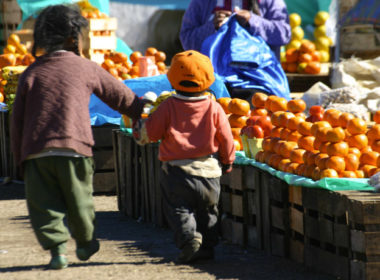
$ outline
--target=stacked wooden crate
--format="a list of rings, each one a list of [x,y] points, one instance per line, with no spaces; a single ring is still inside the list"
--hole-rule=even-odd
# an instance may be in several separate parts
[[[2,0],[0,3],[0,49],[1,49],[6,46],[6,42],[9,35],[15,31],[20,23],[22,19],[22,13],[20,8],[17,2],[17,0]]]
[[[116,50],[117,40],[116,34],[117,24],[117,18],[103,18],[95,19],[91,18],[93,19],[88,19],[89,23],[87,30],[84,32],[83,53],[87,58],[100,64],[104,62],[104,54],[108,51]]]
[[[95,163],[95,170],[93,182],[94,190],[95,193],[112,192],[116,192],[116,183],[115,168],[113,147],[112,134],[112,130],[119,127],[115,125],[108,124],[101,126],[93,126],[92,129],[95,142],[93,149],[93,155]]]

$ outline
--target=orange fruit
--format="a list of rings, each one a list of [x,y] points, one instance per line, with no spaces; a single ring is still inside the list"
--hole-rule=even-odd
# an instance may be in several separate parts
[[[380,110],[376,111],[374,115],[373,114],[373,119],[375,123],[380,124]]]
[[[160,61],[161,62],[156,62],[156,67],[157,65],[158,70],[162,72],[166,70],[166,66],[164,62]]]
[[[326,162],[326,167],[329,169],[334,169],[338,172],[340,172],[344,171],[346,167],[345,165],[345,161],[343,157],[335,156],[330,156]]]
[[[276,137],[280,138],[281,132],[284,128],[280,127],[273,127],[270,133],[270,137],[274,138],[278,138]]]
[[[351,154],[355,154],[358,158],[359,156],[360,158],[361,152],[358,148],[354,147],[349,147],[349,152],[347,153]]]
[[[154,47],[148,47],[145,52],[145,56],[155,56],[155,54],[159,51]]]
[[[300,149],[301,148],[310,151],[314,151],[314,147],[313,145],[315,138],[314,136],[301,136],[303,137],[299,138],[297,142]]]
[[[333,178],[338,178],[339,176],[336,170],[332,169],[322,169],[320,173],[320,177],[321,179],[326,177]]]
[[[286,111],[287,109],[287,103],[288,101],[284,98],[279,97],[279,98],[272,100],[271,105],[271,109],[269,110],[273,112],[280,111]]]
[[[339,173],[339,177],[344,178],[357,178],[356,172],[354,171],[350,171],[346,170],[344,171],[343,171]]]
[[[273,146],[271,145],[271,141],[273,141],[269,138],[264,138],[262,144],[262,149],[265,151],[269,151],[273,152],[274,150],[273,151]]]
[[[283,171],[285,171],[286,167],[287,164],[292,162],[289,160],[291,159],[285,158],[281,160],[278,165],[278,170]]]
[[[319,153],[317,152],[313,152],[315,151],[307,153],[306,157],[306,161],[305,163],[310,166],[311,165],[316,166],[315,161],[316,158]]]
[[[376,124],[374,125],[367,131],[367,135],[368,139],[375,140],[379,140],[380,138],[380,124]]]
[[[331,126],[329,122],[325,121],[318,121],[314,123],[313,123],[311,128],[311,132],[313,136],[315,136],[318,129],[324,127],[331,128]]]
[[[320,150],[320,148],[324,142],[323,142],[317,137],[316,137],[313,144],[314,150]]]
[[[262,162],[263,157],[264,153],[264,151],[260,150],[262,151],[258,151],[255,156],[255,160],[259,162]]]
[[[301,117],[297,117],[295,116],[293,117],[288,119],[286,125],[287,128],[291,130],[296,131],[299,123],[303,122],[306,120]]]
[[[135,64],[137,63],[140,57],[142,57],[142,53],[138,51],[135,51],[131,53],[129,58],[132,63]]]
[[[327,133],[331,130],[333,129],[329,127],[319,127],[321,128],[317,128],[315,136],[319,141],[323,143],[324,142],[328,142],[327,137]]]
[[[346,170],[351,171],[356,171],[359,167],[360,163],[359,158],[360,157],[355,154],[348,154],[343,158],[345,159],[346,169]]]
[[[298,147],[296,142],[293,142],[289,141],[291,142],[286,142],[282,143],[279,149],[280,149],[280,155],[284,158],[289,158],[292,151]]]
[[[315,165],[319,167],[319,169],[326,169],[326,162],[329,157],[328,154],[323,153],[320,153],[316,154],[316,155],[314,159]]]
[[[372,165],[377,166],[377,160],[379,157],[379,153],[375,151],[365,151],[367,152],[363,152],[360,157],[360,164],[363,165]]]
[[[372,150],[373,150],[380,153],[380,140],[375,140],[372,144],[371,146]]]
[[[303,176],[304,173],[306,168],[306,164],[298,164],[300,165],[296,168],[295,173],[296,174],[300,176]]]
[[[356,135],[349,136],[346,141],[350,147],[355,147],[361,150],[368,146],[368,139],[366,135],[364,134],[354,134]]]
[[[298,62],[300,63],[305,62],[307,63],[312,61],[313,59],[312,55],[308,53],[300,53],[298,58]]]
[[[165,62],[166,58],[166,56],[165,52],[161,51],[158,51],[154,54],[156,63],[159,62]]]
[[[343,114],[339,111],[334,109],[329,109],[325,111],[323,115],[323,120],[329,122],[332,127],[336,127],[340,125],[339,119],[341,114]]]
[[[316,47],[314,43],[308,40],[303,40],[299,48],[299,51],[305,53],[313,53],[316,49]]]
[[[352,114],[347,112],[343,112],[339,117],[339,125],[340,127],[345,128],[347,127],[347,124],[349,120],[354,118],[356,117]]]
[[[280,123],[279,119],[280,115],[284,113],[285,112],[279,111],[272,113],[271,118],[271,123],[275,126],[280,127]]]
[[[347,129],[348,131],[351,135],[362,134],[366,133],[367,129],[367,125],[365,121],[363,119],[359,118],[352,118],[354,119],[350,119],[347,123]]]
[[[318,61],[313,61],[314,59],[312,55],[311,56],[312,61],[308,62],[304,70],[305,73],[308,74],[319,74],[321,71],[321,63]]]
[[[298,131],[292,131],[286,136],[288,137],[284,140],[288,141],[292,141],[297,142],[299,138],[303,137],[302,136]]]
[[[305,177],[312,178],[315,168],[318,168],[314,165],[307,165],[305,170],[304,175]]]
[[[230,114],[231,113],[228,109],[228,105],[229,103],[232,99],[229,97],[220,97],[222,98],[218,98],[217,101],[222,107],[224,111],[226,114]]]
[[[297,167],[298,169],[299,163],[289,162],[291,163],[287,163],[285,166],[285,171],[283,172],[292,173],[290,174],[295,174]]]
[[[274,168],[277,169],[280,162],[283,159],[282,156],[277,154],[273,153],[270,157],[268,165],[269,165]]]
[[[331,143],[327,142],[325,143],[329,143],[326,148],[326,153],[330,156],[336,156],[345,157],[348,153],[349,146],[348,145],[346,142],[342,141],[343,142]]]
[[[315,181],[319,180],[320,178],[320,169],[319,167],[315,167],[312,173],[312,177],[311,178]]]
[[[343,128],[341,127],[334,127],[330,129],[329,128],[326,134],[326,139],[328,142],[332,142],[334,143],[343,141],[345,138],[345,132]]]
[[[283,128],[280,133],[280,138],[283,140],[287,140],[291,132],[292,131],[286,128]]]
[[[0,92],[0,102],[4,102],[4,97],[3,93]]]
[[[236,98],[232,98],[228,105],[228,111],[232,113],[233,114],[244,116],[245,116],[249,113],[250,109],[250,105],[248,101],[242,99]]]
[[[287,106],[288,111],[292,112],[293,113],[297,113],[304,112],[306,108],[306,104],[304,100],[300,99],[295,99],[288,101]]]
[[[306,122],[302,122],[297,125],[297,131],[301,134],[306,136],[310,136],[312,135],[311,130],[311,126],[312,128],[313,123],[305,121]]]
[[[293,150],[292,150],[289,157],[292,162],[297,163],[304,163],[303,156],[306,151],[307,150],[297,148]]]
[[[240,137],[241,132],[241,128],[235,127],[231,127],[231,131],[233,136],[233,138],[237,138]]]
[[[263,108],[265,107],[265,103],[268,98],[268,95],[264,93],[260,92],[257,92],[252,96],[251,101],[252,103],[255,108]]]
[[[376,166],[370,165],[363,165],[359,168],[364,171],[364,177],[367,178],[371,177],[376,172],[377,168]]]
[[[282,144],[286,142],[287,141],[282,140],[278,140],[272,147],[273,151],[274,152],[278,154],[281,154],[281,150]]]
[[[285,127],[283,128],[287,127],[287,124],[288,120],[295,117],[293,113],[289,112],[287,112],[279,111],[281,112],[278,117],[278,120],[277,120],[280,127]]]
[[[249,117],[235,114],[231,114],[228,119],[231,127],[236,127],[241,128],[245,126],[246,125],[246,121],[248,118]]]
[[[14,33],[10,35],[7,40],[7,44],[9,45],[18,46],[20,43],[20,37],[16,34]]]

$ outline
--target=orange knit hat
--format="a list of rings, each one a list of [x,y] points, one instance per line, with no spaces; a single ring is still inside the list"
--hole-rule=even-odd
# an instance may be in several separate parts
[[[171,65],[167,73],[168,79],[174,89],[185,92],[201,92],[208,89],[212,85],[215,80],[214,71],[211,61],[208,57],[196,51],[192,50],[188,50],[177,54],[172,58]]]

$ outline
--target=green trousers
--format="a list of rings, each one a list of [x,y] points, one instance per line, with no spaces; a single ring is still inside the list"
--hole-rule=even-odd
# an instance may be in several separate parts
[[[32,227],[40,244],[45,250],[49,249],[60,248],[64,251],[66,246],[63,246],[70,237],[70,233],[78,245],[91,241],[95,236],[95,213],[92,194],[93,192],[93,184],[94,162],[92,158],[81,157],[50,156],[27,160],[25,163],[25,172],[24,177],[26,189],[26,197],[28,209]],[[66,216],[69,229],[65,226],[64,219]]]

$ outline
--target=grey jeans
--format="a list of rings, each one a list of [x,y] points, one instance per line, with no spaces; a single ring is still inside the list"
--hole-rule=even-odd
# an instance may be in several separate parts
[[[161,170],[161,187],[164,199],[164,211],[170,227],[174,231],[176,247],[181,248],[189,241],[195,238],[202,239],[202,247],[209,248],[216,246],[219,240],[217,224],[218,216],[218,209],[217,205],[219,200],[220,190],[220,178],[207,178],[189,175],[179,167],[168,165],[167,172]]]

